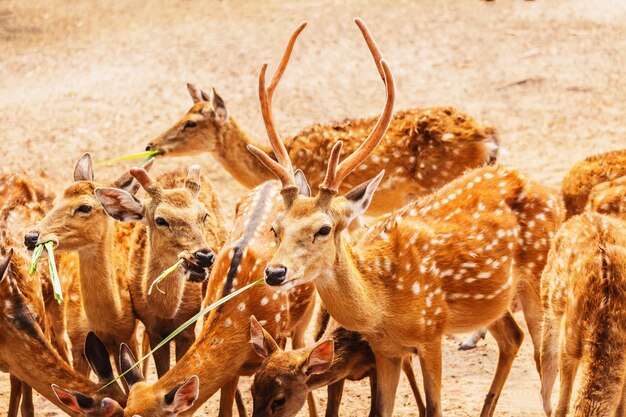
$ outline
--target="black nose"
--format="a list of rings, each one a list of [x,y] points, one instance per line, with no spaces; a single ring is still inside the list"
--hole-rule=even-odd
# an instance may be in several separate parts
[[[212,266],[215,256],[212,250],[208,249],[205,249],[198,251],[194,254],[197,265],[206,268]]]
[[[287,268],[283,266],[279,266],[275,267],[268,266],[265,271],[265,279],[268,285],[274,286],[278,286],[282,284],[285,280],[287,276]]]
[[[151,151],[153,147],[153,146],[151,143],[147,145],[145,150],[147,151]]]
[[[40,233],[32,231],[34,232],[29,232],[25,234],[24,241],[25,246],[29,249],[33,249],[36,246],[39,239],[39,234]]]

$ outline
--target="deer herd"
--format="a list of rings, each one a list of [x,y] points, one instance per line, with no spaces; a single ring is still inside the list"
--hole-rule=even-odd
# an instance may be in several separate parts
[[[267,63],[261,68],[258,88],[262,113],[271,149],[250,140],[214,89],[209,94],[188,83],[194,105],[182,119],[147,145],[162,157],[209,152],[241,184],[253,190],[239,201],[228,229],[215,192],[197,164],[152,177],[152,160],[109,183],[97,181],[90,153],[82,156],[75,165],[72,181],[55,196],[53,181],[44,174],[12,173],[0,179],[0,306],[0,369],[10,374],[11,390],[8,416],[34,416],[32,388],[70,415],[135,417],[191,415],[220,390],[219,417],[248,414],[238,388],[240,376],[252,376],[253,416],[294,417],[307,403],[310,417],[318,415],[313,390],[328,386],[327,417],[338,416],[345,380],[371,379],[371,417],[391,417],[401,373],[407,375],[419,416],[442,416],[442,342],[446,334],[487,330],[496,341],[500,355],[480,416],[492,417],[524,335],[513,314],[521,309],[532,342],[545,415],[553,416],[551,396],[558,372],[561,386],[555,416],[567,416],[579,364],[583,371],[574,408],[575,416],[626,416],[626,150],[597,155],[575,164],[563,180],[562,191],[552,189],[496,162],[500,143],[495,130],[452,108],[410,109],[393,113],[396,90],[393,73],[363,21],[355,19],[385,87],[385,104],[379,117],[311,127],[284,141],[274,120],[272,100],[304,24],[295,29],[275,73],[267,80]],[[152,353],[158,380],[147,382],[148,362],[136,367],[136,361],[205,307],[263,277],[266,284],[254,286],[205,315],[198,333],[192,325],[174,336],[175,362],[168,344]],[[61,305],[54,299],[48,271],[42,266],[31,276],[21,238],[28,250],[52,241],[65,299]],[[317,307],[315,345],[307,346],[304,339]],[[412,366],[417,356],[423,380],[423,398]],[[181,266],[159,283],[156,277],[179,260]],[[462,346],[471,347],[481,333]]]

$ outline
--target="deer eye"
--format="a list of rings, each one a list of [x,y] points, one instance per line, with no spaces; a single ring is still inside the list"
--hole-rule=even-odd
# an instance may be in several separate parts
[[[272,406],[271,404],[272,410],[274,412],[279,408],[283,406],[286,402],[286,397],[282,396],[272,401]]]
[[[321,236],[325,236],[329,235],[331,231],[331,227],[326,225],[327,226],[322,226],[314,235],[314,239]]]
[[[197,125],[197,123],[196,122],[191,120],[187,120],[184,125],[183,129],[191,129],[196,127]]]
[[[87,205],[80,205],[76,210],[75,212],[81,213],[85,213],[86,214],[91,212],[92,208],[91,206]]]
[[[209,214],[207,213],[206,213],[203,218],[202,222],[205,223],[209,218]]]
[[[271,227],[270,229],[273,233],[275,238],[278,238],[278,235],[275,229],[273,228],[275,227]]]
[[[163,218],[161,217],[157,217],[155,220],[156,225],[161,227],[165,227],[169,226],[168,222]]]

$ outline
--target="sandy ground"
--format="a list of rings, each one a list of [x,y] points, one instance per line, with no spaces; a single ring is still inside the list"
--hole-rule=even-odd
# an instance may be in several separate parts
[[[84,150],[101,159],[142,150],[148,140],[158,134],[186,111],[191,104],[184,82],[195,82],[207,89],[215,85],[233,114],[258,140],[265,140],[256,93],[256,77],[263,61],[275,65],[293,28],[304,18],[311,23],[301,38],[274,103],[278,122],[285,132],[293,133],[311,123],[376,114],[384,101],[378,76],[352,18],[359,15],[367,22],[395,74],[398,89],[397,108],[453,105],[499,128],[505,153],[500,161],[523,170],[533,177],[555,187],[570,164],[588,155],[626,146],[626,1],[615,0],[494,1],[400,1],[392,3],[372,1],[250,2],[173,0],[165,2],[48,0],[0,0],[0,151],[3,171],[43,168],[62,184],[70,179],[74,163]],[[477,416],[497,361],[496,343],[489,337],[477,350],[466,353],[455,351],[461,335],[445,341],[443,404],[446,415]],[[496,410],[499,416],[540,416],[539,385],[528,337],[515,363]],[[229,217],[236,201],[244,192],[207,154],[195,158],[159,161],[156,171],[198,159],[210,175]],[[363,382],[347,384],[341,415],[362,417],[369,409],[369,386]],[[396,404],[396,415],[417,416],[407,383],[402,382]],[[0,413],[7,412],[8,376],[0,374]],[[54,416],[62,414],[44,400],[37,398],[38,415]],[[124,167],[99,167],[95,175],[100,179],[115,177]],[[217,395],[204,408],[206,415],[216,415]],[[242,387],[251,410],[246,380]],[[316,395],[323,404],[324,392]]]

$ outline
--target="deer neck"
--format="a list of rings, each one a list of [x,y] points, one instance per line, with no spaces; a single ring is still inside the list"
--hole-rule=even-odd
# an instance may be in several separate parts
[[[155,280],[167,269],[174,265],[178,260],[178,255],[171,250],[164,250],[154,245],[154,241],[150,238],[151,231],[148,229],[148,235],[149,249],[143,282],[143,294],[148,308],[158,317],[169,319],[175,317],[181,302],[185,290],[186,280],[182,266],[180,266],[159,283],[152,288],[151,294],[148,294],[150,288]]]
[[[252,188],[266,181],[275,179],[273,175],[259,160],[248,151],[247,147],[250,143],[260,148],[270,155],[274,155],[269,147],[252,142],[247,133],[241,128],[236,120],[231,116],[228,121],[221,129],[218,133],[220,142],[214,155],[222,165],[239,183],[248,188]]]
[[[92,325],[101,324],[108,327],[108,323],[118,323],[125,314],[125,310],[122,304],[121,289],[118,282],[111,256],[114,249],[112,230],[114,226],[109,220],[106,233],[103,234],[102,238],[96,245],[79,251],[80,279],[80,289],[87,318]]]
[[[362,263],[342,237],[340,241],[333,269],[326,274],[319,277],[314,281],[319,294],[330,314],[335,320],[348,330],[363,332],[377,328],[382,314],[382,299],[376,295],[376,282],[370,282],[360,269]]]

